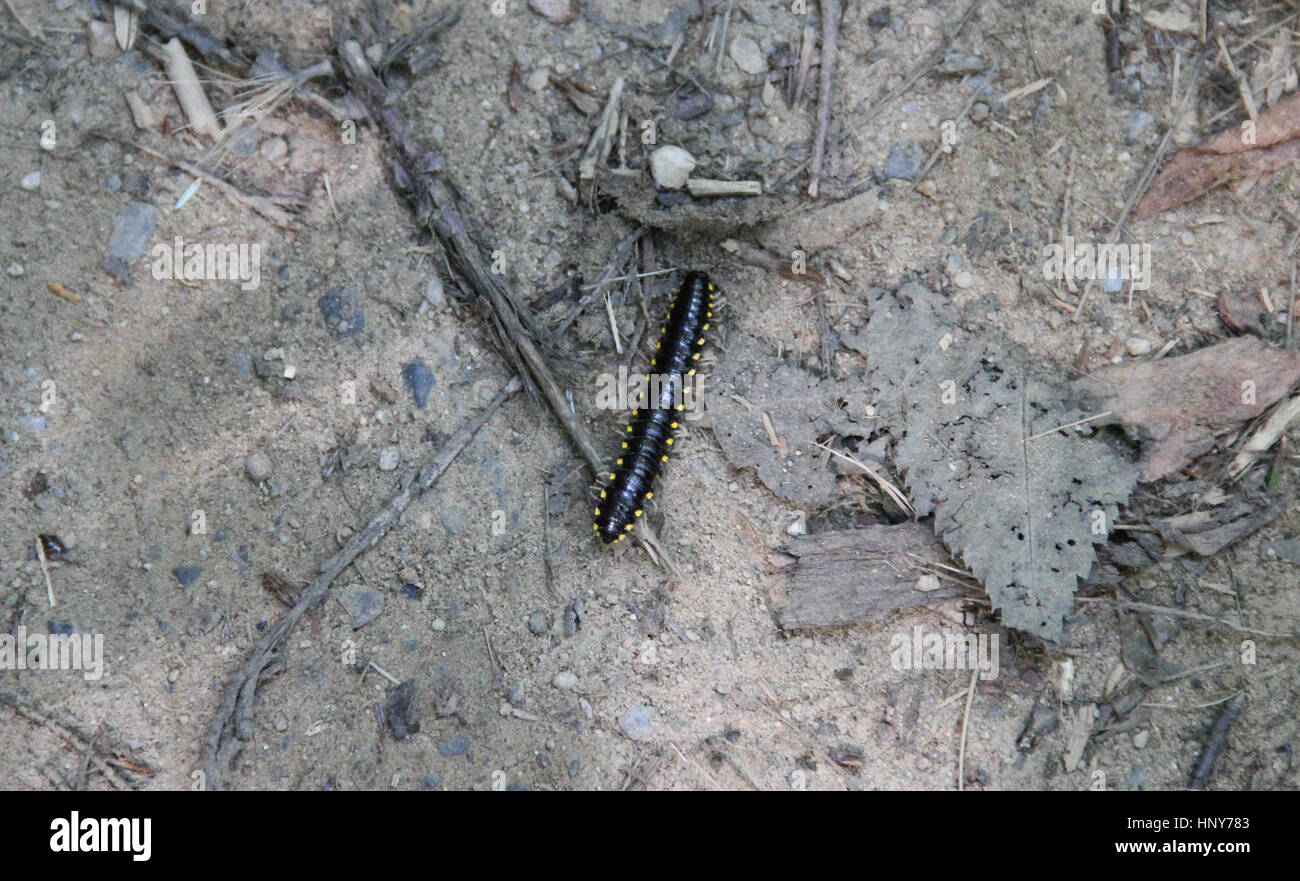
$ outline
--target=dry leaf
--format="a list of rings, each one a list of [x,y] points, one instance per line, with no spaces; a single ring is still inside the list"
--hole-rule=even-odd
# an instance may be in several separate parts
[[[1263,176],[1284,167],[1300,158],[1300,93],[1296,93],[1263,112],[1253,126],[1253,133],[1244,124],[1228,128],[1201,144],[1181,150],[1164,168],[1135,208],[1134,218],[1144,219],[1192,200],[1218,185]]]
[[[1274,349],[1254,336],[1242,336],[1183,356],[1111,366],[1075,381],[1074,388],[1097,412],[1111,411],[1108,420],[1122,423],[1146,443],[1141,480],[1154,481],[1175,472],[1214,447],[1217,438],[1261,414],[1269,406],[1287,396],[1291,387],[1300,381],[1300,352]]]
[[[1069,612],[1080,580],[1087,578],[1097,557],[1094,544],[1105,544],[1107,529],[1135,483],[1138,469],[1123,449],[1100,438],[1084,437],[1075,429],[1053,430],[1088,416],[1065,401],[1064,390],[1031,374],[1028,357],[995,339],[957,332],[957,311],[946,298],[921,285],[910,283],[895,293],[875,293],[869,297],[870,319],[864,335],[872,369],[868,380],[883,427],[894,439],[894,464],[903,471],[918,515],[935,514],[935,531],[981,582],[1005,624],[1055,642],[1063,636],[1063,616]]]

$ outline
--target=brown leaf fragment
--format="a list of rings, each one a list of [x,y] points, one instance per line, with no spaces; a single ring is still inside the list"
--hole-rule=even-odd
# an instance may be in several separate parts
[[[512,63],[509,75],[508,86],[508,103],[512,112],[517,112],[523,104],[525,99],[521,71],[517,60]]]
[[[1228,128],[1201,144],[1181,150],[1164,168],[1133,210],[1135,219],[1145,219],[1195,199],[1213,187],[1233,181],[1264,176],[1300,159],[1300,91],[1263,112],[1257,120]]]
[[[1249,333],[1259,336],[1263,336],[1264,328],[1258,317],[1264,308],[1257,298],[1241,290],[1224,290],[1217,295],[1216,305],[1221,321],[1227,328],[1235,333]]]
[[[1074,389],[1094,412],[1110,411],[1105,423],[1121,423],[1141,437],[1146,450],[1139,480],[1152,482],[1175,472],[1214,447],[1217,438],[1256,417],[1286,395],[1300,379],[1300,352],[1270,348],[1256,337],[1238,337],[1183,356],[1107,367],[1072,383]]]

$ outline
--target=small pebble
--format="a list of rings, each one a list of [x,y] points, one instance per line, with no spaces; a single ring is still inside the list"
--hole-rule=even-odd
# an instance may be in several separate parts
[[[282,137],[271,137],[262,142],[260,146],[260,151],[264,159],[271,162],[277,162],[287,156],[288,150],[288,142]]]
[[[431,624],[431,628],[435,631],[441,632],[445,630],[447,625],[445,620],[442,618],[434,618]]]
[[[21,180],[21,187],[26,190],[35,190],[40,186],[41,178],[41,174],[38,170],[27,174]]]
[[[562,24],[572,20],[575,16],[577,11],[572,0],[528,0],[529,7],[552,23]]]
[[[914,180],[919,171],[924,158],[924,151],[917,142],[895,142],[891,147],[883,168],[883,176],[889,179]]]
[[[697,163],[693,156],[681,147],[666,145],[660,147],[653,152],[650,159],[652,175],[659,186],[670,189],[680,189],[684,184],[691,171],[696,167]]]
[[[549,68],[543,67],[532,71],[525,80],[525,86],[529,91],[536,92],[540,92],[548,86],[550,80],[551,72]]]
[[[1130,356],[1137,357],[1149,354],[1153,347],[1152,342],[1138,337],[1131,337],[1126,340],[1125,346]]]
[[[957,273],[953,278],[953,282],[957,287],[965,289],[971,287],[974,282],[973,275],[968,271],[963,271]]]
[[[571,690],[577,686],[578,682],[578,677],[572,671],[562,671],[553,678],[552,683],[555,687],[566,691]]]
[[[433,309],[441,308],[445,302],[445,292],[442,279],[437,275],[433,275],[426,284],[426,288],[424,298]]]
[[[392,471],[396,469],[400,460],[400,449],[396,446],[390,446],[383,449],[379,457],[379,468],[383,471]]]
[[[106,272],[128,285],[133,282],[130,266],[144,254],[153,240],[159,217],[157,209],[150,202],[134,201],[124,206],[115,216],[113,228],[110,234],[103,266]]]
[[[88,23],[88,50],[92,58],[98,59],[109,58],[116,54],[119,48],[117,44],[114,27],[105,21],[93,20]]]
[[[465,754],[468,750],[471,742],[469,737],[465,735],[459,735],[446,743],[442,744],[438,748],[440,754],[445,757],[453,757]]]
[[[1154,116],[1145,110],[1134,110],[1128,115],[1125,134],[1125,141],[1130,144],[1136,143],[1143,132],[1156,122]]]
[[[374,620],[384,610],[384,598],[379,592],[354,586],[337,593],[338,598],[351,617],[349,622],[353,629],[359,629]]]
[[[255,481],[260,482],[267,480],[272,474],[273,466],[269,456],[261,450],[255,450],[249,454],[246,463],[247,474]]]
[[[628,709],[618,717],[618,724],[623,733],[631,739],[637,741],[648,740],[653,733],[650,718],[655,712],[654,708],[646,705],[639,705]]]
[[[742,72],[751,75],[757,75],[767,70],[767,63],[759,44],[749,37],[737,36],[732,41],[728,51],[731,58]]]
[[[402,370],[403,380],[411,394],[417,407],[422,409],[427,407],[431,390],[436,384],[433,372],[423,360],[417,358],[403,365]]]
[[[199,576],[203,571],[201,567],[197,566],[181,566],[173,569],[172,573],[182,588],[190,586]]]
[[[25,271],[23,265],[15,262],[10,264],[7,268],[7,273],[12,277],[19,277],[23,275]]]

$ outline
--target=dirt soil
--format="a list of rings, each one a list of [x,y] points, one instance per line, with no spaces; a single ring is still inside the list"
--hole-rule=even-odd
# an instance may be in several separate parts
[[[1171,71],[1162,42],[1126,37],[1122,70],[1107,72],[1102,30],[1078,2],[985,2],[952,43],[991,70],[988,94],[954,54],[954,72],[909,76],[967,11],[967,0],[846,4],[822,197],[806,196],[818,67],[796,108],[784,93],[806,20],[785,1],[593,3],[569,23],[551,23],[520,0],[464,4],[428,69],[391,78],[398,105],[474,207],[473,225],[518,297],[534,304],[575,274],[591,284],[638,219],[666,216],[653,236],[655,268],[707,268],[723,293],[720,321],[704,357],[706,418],[688,423],[657,492],[651,518],[682,575],[674,578],[633,541],[608,549],[592,538],[593,482],[545,404],[520,393],[496,412],[428,495],[337,580],[328,600],[287,638],[281,670],[259,690],[251,731],[226,785],[247,789],[957,789],[1000,789],[1184,789],[1225,700],[1243,691],[1248,700],[1220,755],[1211,789],[1295,789],[1300,654],[1295,640],[1261,638],[1245,663],[1242,634],[1193,620],[1153,619],[1161,669],[1136,709],[1094,731],[1095,710],[1132,691],[1132,619],[1100,604],[1076,604],[1065,646],[1047,646],[952,606],[912,609],[843,629],[789,635],[776,626],[769,554],[794,523],[832,521],[825,511],[786,502],[725,456],[709,426],[708,395],[730,400],[747,378],[725,374],[727,341],[753,340],[799,370],[823,371],[818,297],[833,335],[861,328],[866,291],[918,280],[948,294],[972,331],[1001,332],[1062,377],[1127,357],[1131,339],[1185,352],[1225,337],[1215,295],[1270,290],[1275,313],[1286,308],[1290,242],[1300,183],[1281,173],[1246,192],[1225,189],[1128,229],[1153,247],[1153,285],[1133,299],[1095,287],[1079,321],[1072,316],[1079,294],[1042,280],[1042,245],[1061,240],[1066,191],[1072,236],[1104,242],[1170,122]],[[363,119],[352,139],[317,103],[286,99],[215,166],[244,194],[296,194],[296,229],[277,224],[209,181],[177,208],[195,178],[142,148],[209,167],[211,139],[192,132],[159,63],[88,32],[88,4],[15,0],[1,40],[0,297],[0,616],[3,632],[103,634],[103,677],[72,670],[0,670],[0,785],[10,789],[202,786],[202,741],[228,676],[286,609],[262,584],[274,572],[298,590],[390,494],[401,471],[429,458],[513,376],[484,320],[394,188],[384,144]],[[1125,581],[1126,596],[1273,630],[1300,629],[1299,563],[1264,549],[1300,527],[1297,456],[1282,458],[1283,517],[1205,563],[1200,578],[1157,566]],[[616,175],[602,165],[600,191],[577,179],[577,160],[619,75],[632,117],[620,161],[646,168],[639,119],[655,118],[657,143],[686,146],[701,177],[764,181],[762,210],[734,200],[656,209],[649,174]],[[210,4],[201,26],[251,55],[269,49],[294,70],[331,56],[327,3]],[[596,408],[599,379],[622,364],[599,296],[550,350],[576,409],[602,451],[612,455],[625,415]],[[969,628],[1000,637],[999,676],[974,686],[967,669],[895,669],[893,640]],[[261,284],[154,277],[149,249],[180,236],[187,242],[257,243]],[[154,206],[157,222],[126,283],[104,268],[116,217],[132,201]],[[829,280],[823,289],[744,263],[721,245],[728,235],[786,258],[798,249]],[[636,284],[608,286],[624,345],[643,314]],[[390,43],[442,7],[419,0],[386,5]],[[840,473],[837,509],[846,518],[876,511],[862,480]],[[69,729],[120,749],[116,781],[101,771]],[[666,311],[675,275],[644,279],[650,321]],[[198,67],[218,110],[233,102],[229,73]],[[535,317],[551,334],[578,306],[567,293]],[[831,366],[846,385],[862,373],[862,356],[840,347]],[[154,128],[139,130],[122,95],[134,87],[154,114]],[[37,534],[57,535],[67,549],[41,568]],[[419,360],[433,375],[423,407],[412,394]],[[323,78],[316,93],[350,109],[336,80]],[[1238,108],[1196,130],[1201,137],[1241,118]],[[744,73],[750,40],[767,74]],[[951,120],[956,140],[925,169]],[[634,365],[648,361],[653,326]]]

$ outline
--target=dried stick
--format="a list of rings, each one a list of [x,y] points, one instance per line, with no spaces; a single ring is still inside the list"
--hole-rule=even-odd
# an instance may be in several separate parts
[[[1127,610],[1197,621],[1205,624],[1223,627],[1241,633],[1276,639],[1300,639],[1300,633],[1273,632],[1246,627],[1216,616],[1148,603],[1114,600],[1104,597],[1090,597],[1076,596],[1076,602],[1097,603]]]
[[[418,217],[430,227],[446,253],[451,266],[490,307],[493,321],[507,348],[506,353],[521,376],[531,380],[594,473],[602,471],[602,460],[553,376],[546,361],[526,331],[516,301],[499,278],[490,272],[479,245],[469,235],[467,210],[448,181],[444,178],[434,154],[415,138],[400,110],[388,102],[388,90],[370,69],[356,40],[341,39],[338,52],[347,80],[380,127],[396,157],[406,179],[406,193]]]
[[[1245,693],[1239,693],[1228,702],[1218,716],[1203,749],[1189,787],[1192,790],[1204,790],[1212,774],[1219,754],[1226,741],[1229,730],[1239,717],[1245,705]]]
[[[70,744],[90,755],[89,762],[117,789],[137,788],[135,782],[119,775],[109,763],[99,756],[101,751],[113,762],[122,766],[126,770],[152,777],[156,772],[147,765],[135,761],[123,762],[121,758],[122,750],[115,746],[101,744],[98,733],[94,738],[88,738],[72,727],[52,719],[41,712],[19,701],[16,696],[8,693],[0,693],[0,703],[5,704],[17,714],[36,724],[49,728]]]
[[[221,134],[221,128],[180,40],[174,37],[163,46],[168,76],[184,113],[192,128],[198,134],[216,137]]]
[[[419,469],[409,469],[402,475],[397,490],[361,530],[354,534],[336,554],[321,565],[319,574],[304,591],[297,604],[277,622],[248,654],[242,666],[226,681],[217,714],[210,725],[204,740],[204,765],[207,789],[220,789],[231,764],[251,731],[252,703],[264,672],[277,659],[276,648],[288,635],[302,615],[325,599],[335,578],[361,554],[379,541],[412,500],[432,486],[502,403],[522,388],[522,381],[515,376],[483,410],[454,433],[438,454]]]
[[[811,198],[817,198],[825,159],[826,139],[830,121],[832,89],[837,57],[838,32],[840,27],[841,9],[840,0],[822,0],[822,50],[818,120],[808,193]]]
[[[270,198],[246,194],[228,182],[203,170],[194,164],[177,159],[139,143],[127,141],[132,147],[155,157],[181,170],[200,178],[216,187],[220,192],[232,201],[247,206],[281,228],[292,230],[297,229],[298,225],[291,214],[276,206]]]
[[[1136,183],[1119,217],[1107,239],[1106,245],[1108,249],[1113,246],[1121,234],[1138,203],[1144,195],[1154,179],[1177,129],[1177,120],[1181,119],[1198,87],[1198,76],[1204,56],[1198,56],[1190,74],[1189,85],[1173,116],[1174,122],[1164,136]],[[1074,321],[1079,321],[1096,278],[1090,278],[1085,283],[1084,288],[1073,314]]]

